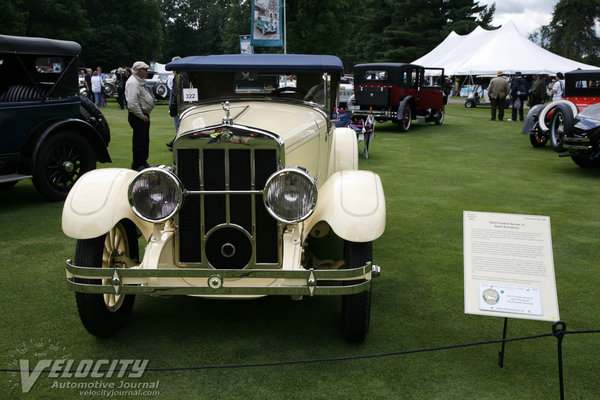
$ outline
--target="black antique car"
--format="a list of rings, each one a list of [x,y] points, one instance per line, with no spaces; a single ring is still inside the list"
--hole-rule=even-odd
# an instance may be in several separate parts
[[[444,109],[447,99],[442,89],[442,84],[444,80],[444,68],[433,68],[410,64],[396,63],[371,63],[354,65],[354,98],[349,101],[349,108],[356,117],[366,117],[372,113],[377,121],[382,122],[388,120],[399,123],[400,131],[409,131],[413,119],[423,122],[434,122],[441,125],[444,118]]]
[[[572,130],[580,111],[585,110],[588,106],[600,103],[600,70],[575,70],[565,73],[564,85],[565,89],[563,97],[559,100],[533,106],[529,111],[521,133],[529,135],[532,147],[544,147],[549,140],[554,150],[561,152],[568,150],[563,141],[566,133]]]
[[[563,154],[571,156],[572,160],[579,166],[583,168],[595,168],[600,167],[600,103],[598,103],[587,107],[574,118],[574,123],[572,127],[564,132],[563,143],[563,148],[568,152]],[[600,84],[597,88],[600,93]]]
[[[76,180],[86,172],[96,167],[96,162],[111,162],[107,147],[110,140],[110,130],[101,112],[85,97],[79,95],[78,72],[78,63],[81,47],[76,42],[48,39],[0,35],[0,75],[4,77],[0,82],[0,189],[9,189],[20,180],[32,178],[34,184],[38,190],[51,200],[64,200]]]

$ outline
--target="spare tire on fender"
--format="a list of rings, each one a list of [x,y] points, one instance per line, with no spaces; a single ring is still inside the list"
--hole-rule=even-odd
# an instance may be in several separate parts
[[[554,109],[549,128],[550,135],[550,139],[553,149],[558,152],[564,151],[563,144],[564,136],[572,130],[575,124],[575,120],[573,112],[571,108],[565,104],[557,104]]]

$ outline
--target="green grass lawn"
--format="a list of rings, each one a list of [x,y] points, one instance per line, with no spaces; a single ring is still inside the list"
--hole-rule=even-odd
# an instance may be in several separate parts
[[[383,181],[387,207],[387,230],[374,246],[375,263],[381,266],[383,275],[374,282],[370,333],[361,345],[346,344],[341,333],[340,298],[307,298],[297,303],[286,297],[272,297],[251,301],[219,301],[187,297],[159,298],[138,296],[131,319],[123,331],[111,339],[99,339],[88,334],[79,321],[73,293],[65,287],[64,259],[74,257],[75,241],[63,235],[60,224],[62,203],[47,203],[28,180],[0,194],[0,264],[3,272],[0,281],[0,369],[18,368],[17,359],[92,359],[149,359],[148,368],[236,365],[357,356],[454,345],[502,338],[503,319],[463,314],[463,210],[551,216],[556,280],[561,318],[571,331],[600,329],[600,304],[595,297],[600,286],[598,235],[600,231],[600,170],[584,170],[547,148],[533,149],[526,135],[520,135],[521,123],[489,121],[489,108],[466,109],[460,104],[449,104],[444,125],[415,123],[409,132],[400,134],[392,123],[378,124],[368,160],[361,158],[359,167],[377,172]],[[547,399],[559,397],[556,338],[545,338],[507,343],[504,368],[497,367],[498,344],[403,355],[289,365],[146,372],[137,382],[158,382],[159,399],[478,399]],[[600,398],[600,334],[572,334],[563,340],[565,398],[587,399]],[[53,383],[69,381],[42,374],[29,393],[21,394],[19,373],[0,372],[0,399],[74,399],[82,397],[77,389],[52,388]],[[109,149],[113,162],[98,167],[129,167],[131,163],[131,132],[124,112],[111,102],[105,112],[113,135]],[[175,131],[166,106],[161,104],[152,112],[150,164],[171,163],[171,154],[165,146]],[[550,333],[552,323],[513,319],[508,322],[508,338]],[[122,379],[113,377],[94,380],[118,384]]]

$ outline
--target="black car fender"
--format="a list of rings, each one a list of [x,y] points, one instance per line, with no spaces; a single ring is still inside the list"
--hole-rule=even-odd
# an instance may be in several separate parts
[[[406,106],[413,108],[413,103],[414,103],[412,95],[408,95],[405,97],[399,102],[397,110],[398,112],[398,116],[402,115],[402,111],[404,110]]]
[[[44,129],[35,145],[32,158],[32,165],[35,166],[38,153],[47,140],[53,135],[58,132],[68,130],[73,131],[85,136],[92,146],[94,150],[97,161],[104,163],[112,161],[108,152],[106,144],[102,137],[94,127],[87,122],[79,119],[74,118],[58,121],[53,123]]]
[[[544,104],[539,104],[530,108],[530,109],[524,122],[521,132],[523,134],[528,134],[526,135],[533,134],[534,130],[538,129],[538,119],[539,115],[545,106]]]

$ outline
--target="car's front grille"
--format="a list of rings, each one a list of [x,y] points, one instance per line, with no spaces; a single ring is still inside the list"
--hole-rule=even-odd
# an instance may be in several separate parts
[[[220,146],[213,148],[181,148],[177,150],[177,174],[187,191],[200,191],[200,194],[187,194],[178,217],[179,262],[185,264],[198,264],[215,268],[241,268],[258,265],[280,265],[278,222],[266,211],[261,194],[247,192],[252,191],[262,191],[269,176],[276,171],[278,164],[277,149],[262,149],[248,146],[237,148],[225,148]]]

